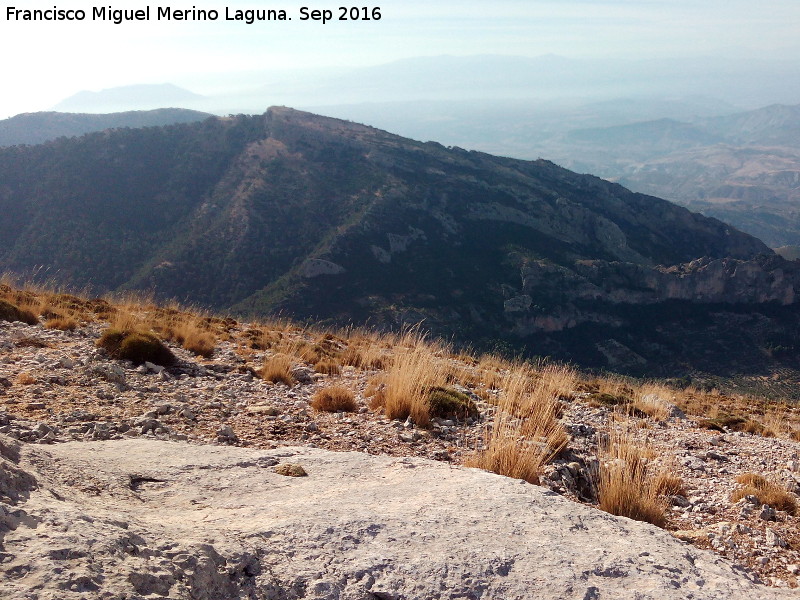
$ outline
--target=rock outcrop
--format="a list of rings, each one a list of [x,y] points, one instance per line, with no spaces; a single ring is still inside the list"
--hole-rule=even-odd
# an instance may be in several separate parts
[[[766,588],[709,551],[699,550],[654,527],[603,513],[571,502],[546,489],[488,473],[415,458],[377,457],[359,453],[336,453],[310,448],[287,448],[265,451],[140,439],[21,447],[6,438],[2,440],[4,471],[22,474],[4,485],[0,596],[41,600],[83,598],[299,599],[386,600],[433,598],[695,599],[784,598],[788,592]],[[299,464],[308,476],[291,478],[278,473],[280,464]]]

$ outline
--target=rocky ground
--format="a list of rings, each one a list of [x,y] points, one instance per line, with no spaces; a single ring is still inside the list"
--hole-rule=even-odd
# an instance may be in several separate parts
[[[482,442],[492,404],[473,394],[482,416],[465,422],[437,418],[428,430],[385,418],[379,411],[371,410],[365,392],[376,372],[345,366],[339,375],[322,375],[303,365],[295,367],[296,386],[269,383],[256,376],[266,354],[242,343],[243,325],[233,327],[227,341],[219,341],[211,358],[201,358],[173,345],[179,363],[169,368],[113,360],[95,344],[105,326],[91,322],[71,331],[49,330],[40,325],[0,322],[0,433],[28,444],[60,445],[65,442],[146,439],[245,447],[268,450],[291,446],[404,457],[418,457],[458,465]],[[568,448],[547,470],[541,484],[571,500],[592,504],[593,494],[589,473],[596,455],[598,440],[613,429],[623,428],[653,449],[654,461],[682,478],[685,490],[671,497],[667,530],[685,543],[713,551],[771,587],[797,587],[800,573],[800,533],[797,517],[754,503],[752,496],[733,503],[729,496],[739,486],[735,476],[750,472],[764,475],[800,493],[800,444],[787,439],[769,438],[742,432],[716,432],[698,428],[697,419],[676,409],[667,419],[629,417],[623,423],[611,409],[585,401],[588,394],[577,390],[563,404],[562,420],[571,436]],[[360,410],[353,413],[325,413],[312,410],[310,400],[317,389],[338,382],[354,390]]]
[[[661,600],[755,598],[790,598],[792,592],[765,588],[747,573],[708,551],[692,548],[658,528],[575,504],[542,487],[475,469],[459,469],[437,461],[295,447],[267,450],[195,445],[141,438],[128,440],[17,446],[0,438],[0,453],[24,501],[2,516],[11,527],[1,565],[4,597],[46,600],[89,598],[170,598],[193,599],[325,600],[508,599],[616,599]]]

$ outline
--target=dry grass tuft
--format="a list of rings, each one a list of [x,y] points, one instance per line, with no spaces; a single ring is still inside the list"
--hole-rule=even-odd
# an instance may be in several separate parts
[[[627,407],[628,412],[635,416],[645,416],[653,419],[657,421],[664,421],[668,419],[670,415],[669,407],[666,403],[650,395],[644,394],[634,400],[632,404]]]
[[[282,332],[264,325],[251,327],[242,334],[248,346],[253,349],[260,350],[270,349],[282,339]]]
[[[363,395],[368,398],[368,407],[374,411],[383,410],[385,403],[385,393],[386,385],[385,383],[386,377],[385,373],[379,373],[371,378],[368,382]]]
[[[568,436],[557,419],[559,407],[556,397],[558,386],[555,382],[564,381],[568,376],[560,371],[565,368],[551,366],[545,368],[538,378],[531,378],[531,374],[524,369],[515,370],[505,376],[502,383],[502,391],[491,428],[487,428],[485,449],[477,452],[464,463],[468,466],[477,467],[503,475],[538,484],[543,466],[557,455],[567,444]]]
[[[755,496],[760,504],[766,504],[777,510],[783,510],[794,517],[798,512],[798,506],[795,497],[788,491],[781,486],[768,480],[764,476],[754,473],[745,473],[738,476],[735,480],[744,487],[735,490],[731,496],[731,501],[735,502],[749,495]]]
[[[338,360],[334,359],[324,359],[314,364],[314,370],[318,373],[329,375],[339,375],[341,372],[341,366]]]
[[[687,490],[685,485],[681,477],[665,471],[660,471],[654,478],[653,482],[657,494],[661,496],[676,496],[674,495],[686,496]]]
[[[410,417],[417,426],[425,427],[429,425],[431,416],[431,408],[428,396],[431,389],[444,386],[446,376],[446,369],[441,359],[436,357],[433,347],[420,338],[408,336],[404,345],[396,347],[393,362],[386,375],[386,383],[384,409],[386,416],[392,419],[404,420]]]
[[[599,508],[608,513],[650,523],[663,528],[666,523],[666,503],[661,493],[664,483],[649,473],[648,449],[637,446],[624,434],[612,433],[607,443],[599,450],[599,472],[597,476],[597,484]]]
[[[207,358],[212,357],[216,344],[216,340],[214,336],[211,332],[205,331],[198,329],[191,329],[179,336],[179,341],[183,348],[197,355]]]
[[[340,358],[342,364],[352,366],[364,370],[378,370],[386,368],[387,364],[387,356],[386,351],[382,347],[379,341],[366,338],[356,338],[351,340],[341,353]]]
[[[48,329],[52,329],[64,331],[73,331],[78,328],[78,323],[76,319],[70,316],[55,316],[50,318],[45,322],[44,327]]]
[[[154,310],[149,316],[148,325],[165,339],[175,342],[194,354],[208,358],[212,356],[218,339],[212,330],[213,319],[201,317],[187,312],[176,306],[170,306]]]
[[[265,359],[263,367],[261,371],[261,377],[265,380],[275,383],[283,383],[289,386],[294,385],[295,380],[291,373],[292,363],[290,357],[284,354],[278,353],[270,356]]]
[[[37,382],[36,378],[30,374],[26,372],[20,372],[16,378],[16,383],[20,385],[32,385]]]
[[[340,385],[336,385],[318,390],[314,395],[312,399],[311,405],[315,410],[323,412],[355,412],[358,408],[352,391],[345,387]]]

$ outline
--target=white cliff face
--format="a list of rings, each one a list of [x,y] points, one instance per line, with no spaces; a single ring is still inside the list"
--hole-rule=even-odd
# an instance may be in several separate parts
[[[560,598],[717,599],[784,598],[789,593],[760,586],[720,557],[682,542],[656,527],[617,517],[566,500],[544,488],[473,469],[458,468],[428,460],[295,448],[264,451],[139,439],[20,447],[6,437],[3,442],[3,472],[15,472],[3,493],[16,489],[16,498],[5,498],[0,522],[6,559],[0,565],[0,596],[45,600],[100,597],[217,599],[221,598],[383,600],[430,598]],[[278,464],[300,464],[308,476],[292,477],[279,474]]]

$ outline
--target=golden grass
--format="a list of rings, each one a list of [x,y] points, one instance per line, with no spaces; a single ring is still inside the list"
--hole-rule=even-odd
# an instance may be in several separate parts
[[[659,421],[663,421],[669,418],[670,414],[668,403],[670,403],[674,397],[674,391],[664,386],[649,382],[640,386],[634,393],[634,399],[628,410],[632,412],[637,411]]]
[[[78,321],[72,316],[61,315],[59,316],[54,316],[50,318],[43,324],[46,329],[51,329],[65,331],[74,331],[78,326]]]
[[[736,481],[743,485],[731,494],[731,501],[736,502],[748,495],[755,496],[760,504],[766,504],[777,510],[782,510],[793,516],[797,515],[798,507],[796,499],[788,490],[758,474],[749,472],[737,476]]]
[[[146,332],[150,330],[145,323],[143,319],[132,312],[124,309],[117,309],[113,314],[109,320],[109,328],[112,329],[125,332]]]
[[[339,375],[341,372],[341,365],[337,359],[330,358],[321,360],[314,365],[314,370],[318,373],[329,375]]]
[[[261,377],[265,380],[275,383],[283,383],[291,387],[295,382],[294,378],[291,373],[292,363],[291,358],[284,354],[277,353],[269,356],[265,359],[261,372]]]
[[[162,328],[162,335],[168,339],[179,344],[185,349],[199,356],[208,357],[212,356],[214,350],[216,345],[216,337],[209,329],[200,322],[196,320],[186,319],[180,319],[166,327]]]
[[[513,368],[510,362],[491,354],[484,354],[479,357],[476,367],[480,377],[480,381],[483,386],[488,389],[499,389],[505,375]]]
[[[244,348],[286,355],[294,362],[306,362],[322,373],[337,375],[336,364],[353,366],[364,371],[392,371],[392,362],[410,347],[420,345],[409,341],[410,333],[382,334],[354,328],[330,331],[299,327],[287,321],[264,321],[240,327],[233,319],[206,315],[175,304],[157,304],[148,295],[134,294],[105,300],[70,294],[51,286],[27,283],[20,286],[8,275],[0,277],[0,300],[25,310],[26,318],[35,324],[40,316],[48,328],[68,330],[87,322],[108,322],[111,327],[121,331],[152,332],[201,356],[210,356],[220,340],[235,338],[240,352],[249,358],[256,353],[243,353]],[[642,383],[623,377],[602,377],[580,382],[572,372],[564,381],[551,383],[555,395],[567,399],[575,389],[607,396],[611,404],[595,399],[599,406],[619,406],[618,412],[642,413],[657,419],[665,419],[664,406],[644,400],[648,394],[654,394],[676,405],[689,415],[714,421],[718,418],[739,430],[768,436],[774,435],[800,440],[800,411],[787,402],[774,402],[755,397],[727,395],[717,390],[707,391],[691,388],[677,390],[653,382]],[[439,372],[437,384],[460,382],[491,403],[501,403],[503,394],[498,393],[510,372],[523,372],[531,390],[545,367],[530,367],[489,353],[477,357],[468,351],[454,353],[445,345],[426,341],[421,343]],[[372,394],[370,404],[376,408],[386,405],[389,412],[397,411],[400,415],[409,410],[407,401],[397,399],[410,396],[402,390],[411,386],[403,384]],[[425,423],[424,396],[423,392],[414,403],[418,419]],[[743,419],[735,425],[730,418]]]
[[[661,471],[655,475],[653,482],[656,493],[661,496],[672,496],[679,495],[686,496],[687,492],[686,487],[681,477],[666,471]]]
[[[538,377],[533,378],[526,368],[507,373],[501,384],[502,392],[490,427],[485,432],[485,448],[478,451],[465,461],[466,466],[481,468],[506,476],[524,480],[533,483],[538,483],[544,465],[554,458],[567,444],[568,436],[557,419],[560,407],[556,398],[561,385],[571,378],[563,367],[547,366]]]
[[[340,358],[342,364],[352,366],[364,370],[378,370],[386,368],[388,363],[386,351],[379,340],[360,338],[350,341],[341,353]]]
[[[354,412],[358,409],[353,393],[349,388],[339,385],[324,388],[317,391],[312,398],[311,405],[315,410],[323,412]]]
[[[366,387],[364,391],[364,396],[369,399],[368,402],[368,407],[374,411],[383,410],[385,405],[386,373],[379,373],[369,379]]]
[[[571,399],[578,382],[578,375],[574,370],[564,366],[556,365],[541,364],[533,368],[540,381],[535,384],[536,388],[541,387],[541,393],[551,396],[556,399]]]
[[[436,387],[441,387],[445,384],[448,371],[446,363],[441,357],[443,346],[429,342],[415,333],[407,333],[400,341],[394,352],[391,365],[386,373],[384,398],[384,412],[388,418],[403,420],[409,418],[418,426],[425,427],[429,425],[431,416],[431,408],[428,396],[429,391]]]
[[[599,471],[597,475],[597,487],[599,508],[608,513],[650,523],[663,528],[666,523],[665,513],[667,505],[662,495],[664,483],[650,473],[648,450],[637,445],[624,433],[613,432],[609,437],[609,441],[599,449]]]

